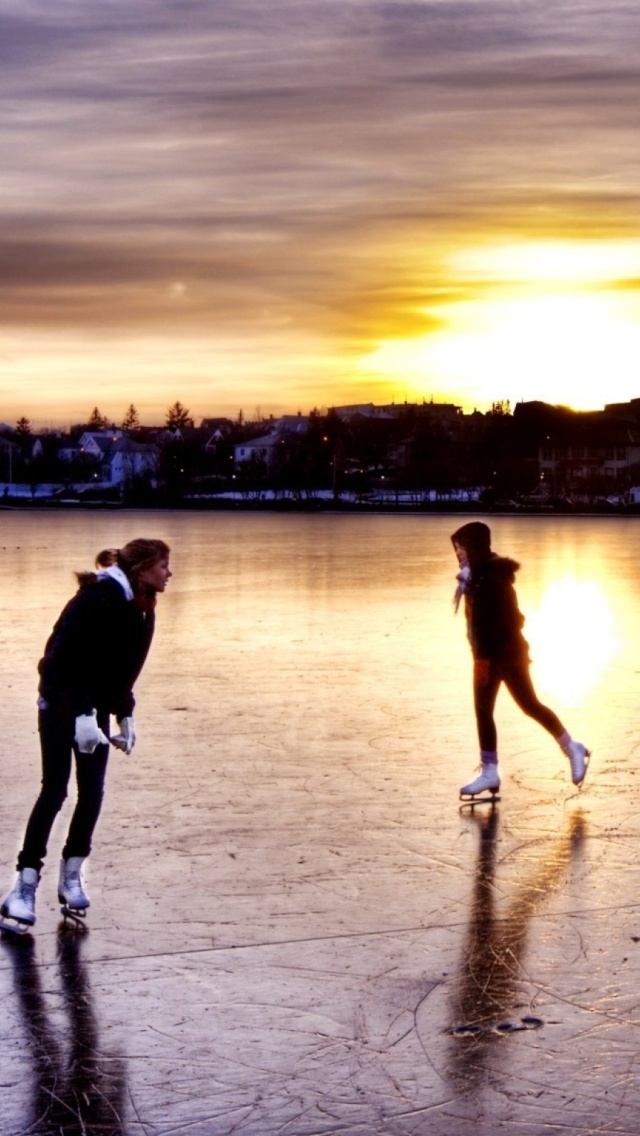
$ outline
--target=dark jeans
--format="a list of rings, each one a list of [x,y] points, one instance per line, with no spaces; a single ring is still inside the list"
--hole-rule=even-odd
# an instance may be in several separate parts
[[[93,754],[80,754],[74,742],[75,718],[67,713],[50,707],[39,711],[39,728],[42,758],[42,779],[41,790],[28,821],[22,850],[19,855],[17,865],[18,872],[27,866],[41,871],[46,854],[49,837],[55,820],[67,796],[73,755],[75,762],[77,790],[77,799],[62,855],[64,859],[74,856],[86,857],[90,853],[93,832],[101,810],[109,751],[109,745],[99,745]],[[109,715],[98,712],[98,724],[108,737]]]
[[[535,720],[557,740],[564,731],[563,724],[552,710],[540,702],[535,692],[530,675],[528,660],[491,661],[482,665],[474,664],[474,701],[480,749],[486,751],[497,751],[497,733],[494,718],[495,703],[500,685],[504,684],[518,706],[525,714]]]

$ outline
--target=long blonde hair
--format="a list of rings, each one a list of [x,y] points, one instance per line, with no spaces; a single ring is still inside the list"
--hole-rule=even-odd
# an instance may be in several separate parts
[[[163,540],[148,538],[137,538],[130,541],[122,548],[104,550],[97,555],[95,562],[97,567],[102,568],[117,565],[126,575],[135,590],[140,574],[168,557],[170,553],[170,548]]]

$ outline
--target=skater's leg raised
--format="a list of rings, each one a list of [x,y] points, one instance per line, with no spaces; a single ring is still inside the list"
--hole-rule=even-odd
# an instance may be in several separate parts
[[[510,667],[504,674],[505,684],[519,707],[526,714],[541,725],[556,741],[570,762],[572,780],[575,785],[580,786],[584,780],[588,765],[589,751],[582,743],[574,741],[556,714],[539,700],[534,689],[527,664]]]
[[[558,716],[538,699],[531,679],[528,661],[509,664],[503,668],[503,680],[509,692],[520,709],[529,717],[536,721],[554,738],[558,738],[563,730],[563,726]]]

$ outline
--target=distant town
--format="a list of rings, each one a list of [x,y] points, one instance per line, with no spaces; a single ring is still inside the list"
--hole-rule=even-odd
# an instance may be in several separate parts
[[[495,402],[488,412],[463,413],[457,405],[433,402],[350,405],[273,418],[207,417],[196,423],[188,408],[178,401],[168,408],[163,426],[144,426],[132,404],[119,424],[108,421],[95,406],[87,421],[65,431],[35,431],[27,417],[0,427],[0,503],[4,508],[63,505],[72,506],[230,508],[250,507],[451,509],[456,508],[573,511],[640,511],[640,398],[585,413],[536,401],[519,403]]]

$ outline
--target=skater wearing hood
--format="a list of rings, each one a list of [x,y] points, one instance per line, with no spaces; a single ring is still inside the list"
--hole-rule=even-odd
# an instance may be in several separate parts
[[[79,589],[64,608],[49,637],[39,667],[39,728],[42,762],[42,786],[26,827],[23,846],[18,856],[16,885],[0,905],[1,925],[22,933],[35,923],[35,896],[53,824],[66,798],[73,757],[77,784],[77,798],[62,854],[58,887],[59,899],[66,913],[83,915],[89,905],[81,877],[82,864],[91,851],[93,833],[101,808],[110,743],[130,755],[135,743],[133,687],[148,654],[154,630],[156,594],[163,591],[172,574],[169,568],[169,547],[161,540],[143,538],[132,540],[121,549],[104,551],[96,557],[97,572],[78,573]],[[118,722],[118,733],[110,736],[110,715]]]
[[[457,612],[460,601],[464,597],[468,636],[473,656],[473,693],[480,749],[481,772],[479,776],[460,790],[461,797],[469,799],[483,793],[495,795],[500,785],[498,766],[497,739],[494,711],[498,690],[503,682],[521,710],[541,725],[556,741],[569,760],[573,783],[580,787],[586,774],[589,752],[584,745],[573,740],[555,713],[538,700],[530,675],[529,647],[522,633],[524,618],[519,610],[514,584],[519,563],[492,552],[490,528],[482,522],[469,522],[456,531],[451,538],[460,566],[454,603]]]

